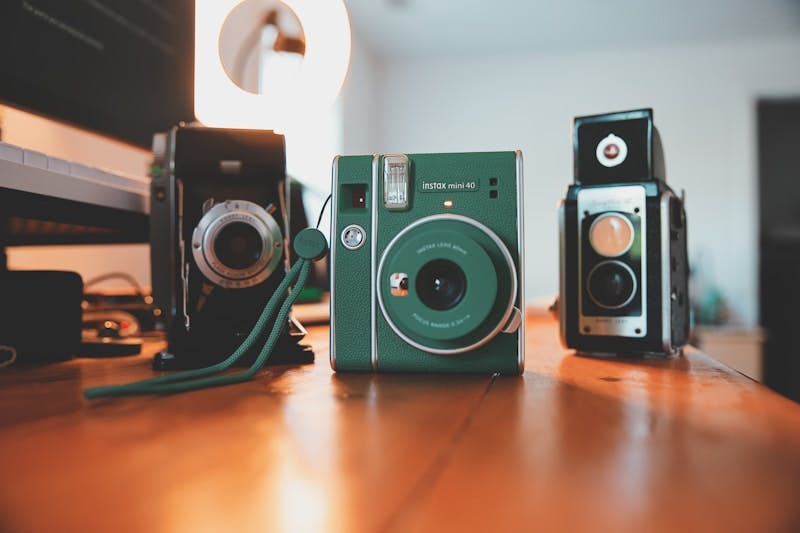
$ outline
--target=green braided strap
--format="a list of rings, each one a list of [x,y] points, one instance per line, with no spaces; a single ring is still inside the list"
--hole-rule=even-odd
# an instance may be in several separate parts
[[[84,390],[84,396],[88,399],[113,396],[152,394],[164,394],[187,391],[248,381],[264,366],[275,345],[288,318],[292,305],[299,295],[307,280],[310,271],[311,261],[302,257],[290,270],[268,302],[251,331],[239,347],[223,361],[208,367],[161,376],[123,385],[97,387]],[[234,374],[214,376],[228,369],[250,350],[263,333],[274,314],[279,304],[280,308],[272,330],[254,363],[245,371]],[[282,298],[295,280],[294,289],[280,305]]]

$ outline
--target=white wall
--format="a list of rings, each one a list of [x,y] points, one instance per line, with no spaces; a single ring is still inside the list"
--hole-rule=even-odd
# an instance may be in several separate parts
[[[686,189],[690,256],[695,261],[702,256],[704,273],[716,281],[732,305],[738,320],[748,324],[757,322],[757,168],[755,104],[758,97],[800,95],[800,36],[789,41],[707,44],[630,49],[624,48],[475,58],[398,60],[390,63],[373,62],[373,76],[365,78],[378,100],[371,105],[374,114],[371,134],[360,131],[359,140],[372,140],[369,146],[354,142],[359,152],[431,152],[522,148],[525,160],[526,202],[527,295],[529,299],[556,295],[558,275],[556,206],[572,179],[571,124],[573,116],[651,106],[664,143],[668,181],[675,190]],[[345,131],[352,118],[362,127],[369,127],[361,109],[346,108]]]
[[[342,153],[351,154],[373,153],[378,139],[379,102],[383,102],[379,84],[381,75],[380,63],[364,42],[354,33],[352,39],[352,46],[350,67],[340,97],[341,122],[342,126],[341,145]]]

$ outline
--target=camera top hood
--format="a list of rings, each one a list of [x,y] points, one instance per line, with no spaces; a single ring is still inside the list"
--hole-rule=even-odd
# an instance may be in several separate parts
[[[578,117],[574,118],[573,133],[574,161],[574,183],[580,185],[591,185],[666,180],[663,152],[659,133],[653,122],[653,112],[651,108]]]

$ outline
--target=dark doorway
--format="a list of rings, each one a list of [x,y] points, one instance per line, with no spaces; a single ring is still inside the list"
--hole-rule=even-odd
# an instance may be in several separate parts
[[[775,100],[763,100],[758,103],[759,200],[760,216],[760,320],[766,334],[764,350],[764,381],[766,385],[782,394],[800,402],[800,98]]]

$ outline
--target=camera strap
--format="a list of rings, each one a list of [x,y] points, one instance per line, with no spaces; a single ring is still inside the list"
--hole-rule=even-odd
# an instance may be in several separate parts
[[[127,384],[84,389],[84,396],[88,399],[104,397],[150,394],[168,394],[237,383],[249,380],[265,365],[286,323],[293,304],[304,287],[310,272],[312,262],[324,257],[327,253],[327,242],[323,234],[318,229],[308,228],[299,232],[294,241],[294,249],[299,258],[286,275],[265,306],[253,328],[239,347],[228,357],[219,363],[204,368],[174,373]],[[227,370],[246,354],[263,335],[277,310],[277,315],[270,333],[253,364],[245,371],[233,374],[217,375]]]

